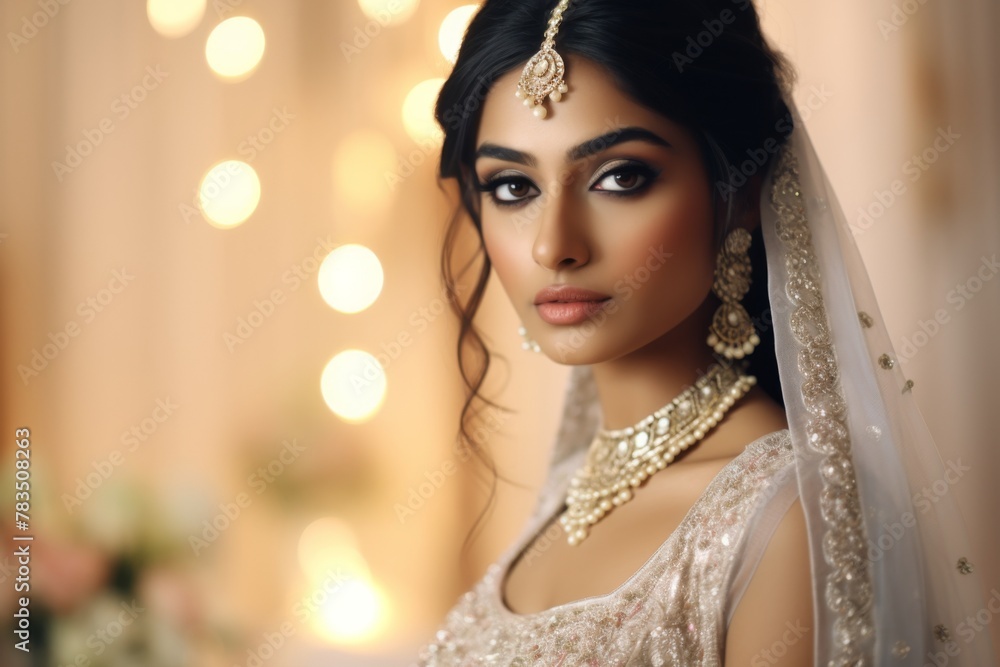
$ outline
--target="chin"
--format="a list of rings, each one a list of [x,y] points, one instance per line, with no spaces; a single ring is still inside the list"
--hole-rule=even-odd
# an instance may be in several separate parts
[[[582,331],[575,331],[570,333],[566,333],[544,343],[540,343],[541,348],[546,357],[559,364],[569,366],[591,365],[614,360],[633,351],[637,347],[626,347],[619,344],[613,345],[608,341],[592,333],[589,337]]]

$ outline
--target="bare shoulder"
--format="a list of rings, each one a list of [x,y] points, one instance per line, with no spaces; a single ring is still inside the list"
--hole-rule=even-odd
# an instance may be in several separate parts
[[[775,663],[779,659],[783,667],[812,666],[814,629],[811,571],[806,523],[800,500],[796,499],[777,526],[743,596],[739,602],[727,632],[724,664],[728,667]]]

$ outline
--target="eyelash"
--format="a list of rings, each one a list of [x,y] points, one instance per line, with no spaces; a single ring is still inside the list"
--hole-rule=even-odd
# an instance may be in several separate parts
[[[597,190],[603,194],[615,197],[625,197],[634,196],[640,193],[650,186],[659,175],[660,171],[642,163],[628,163],[610,169],[599,175],[595,181],[595,185],[611,175],[635,173],[646,178],[642,184],[630,190],[617,191],[607,190]],[[480,192],[487,193],[494,205],[504,208],[521,206],[531,198],[527,197],[516,200],[501,200],[496,195],[496,188],[513,183],[530,182],[526,177],[517,175],[500,175],[491,177],[480,183],[476,182],[476,189]]]

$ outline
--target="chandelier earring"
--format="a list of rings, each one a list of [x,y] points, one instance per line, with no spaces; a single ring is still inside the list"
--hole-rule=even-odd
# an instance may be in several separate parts
[[[726,237],[717,257],[713,292],[723,301],[715,313],[710,327],[707,342],[715,351],[729,359],[740,359],[751,353],[760,341],[747,311],[740,302],[749,290],[751,279],[751,264],[748,251],[751,243],[750,233],[744,228],[735,228]]]

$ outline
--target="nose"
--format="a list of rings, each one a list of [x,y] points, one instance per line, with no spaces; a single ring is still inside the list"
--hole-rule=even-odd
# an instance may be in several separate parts
[[[589,246],[585,233],[583,218],[574,205],[571,193],[566,189],[563,193],[550,195],[539,211],[535,238],[532,249],[533,258],[538,265],[551,270],[556,270],[580,267],[590,260]]]

